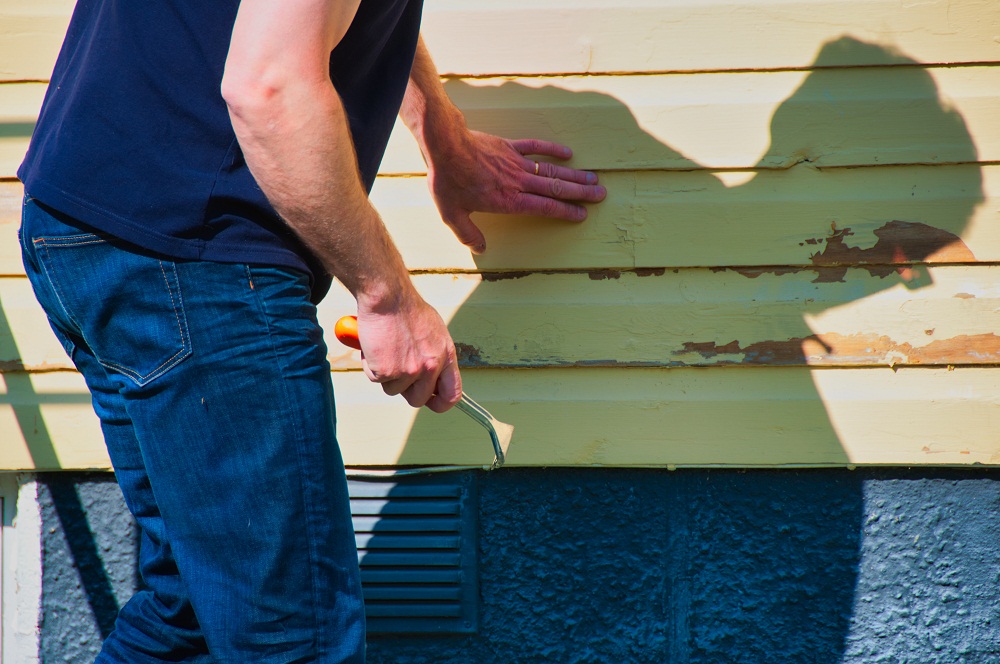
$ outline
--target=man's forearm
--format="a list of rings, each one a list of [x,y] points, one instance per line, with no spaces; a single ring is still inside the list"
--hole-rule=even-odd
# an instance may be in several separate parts
[[[330,79],[329,57],[355,18],[358,0],[242,0],[236,19],[222,86],[234,130],[253,176],[280,216],[330,271],[342,281],[357,298],[363,370],[390,395],[401,394],[411,405],[443,412],[455,404],[462,394],[454,346],[442,318],[417,293],[399,254],[361,184],[349,126],[341,100]]]
[[[454,143],[466,140],[468,132],[463,114],[451,101],[445,91],[436,68],[421,37],[418,43],[407,89],[400,112],[400,117],[416,139],[426,162],[436,155],[455,151]]]

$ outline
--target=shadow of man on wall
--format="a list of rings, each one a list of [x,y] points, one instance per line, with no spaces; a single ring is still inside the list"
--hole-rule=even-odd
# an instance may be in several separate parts
[[[477,129],[506,132],[523,125],[525,134],[574,144],[572,136],[606,136],[590,153],[577,149],[577,166],[588,169],[590,159],[644,172],[635,192],[609,190],[609,201],[592,209],[588,225],[614,223],[612,198],[633,196],[643,237],[650,246],[692,247],[725,234],[728,247],[772,244],[800,257],[781,267],[751,264],[729,269],[730,277],[777,280],[792,272],[809,273],[796,315],[760,322],[772,341],[752,347],[734,336],[729,317],[704,309],[713,336],[677,342],[666,354],[657,344],[608,372],[632,365],[684,372],[735,356],[741,364],[787,367],[784,392],[802,395],[788,406],[788,421],[761,422],[753,410],[706,417],[694,446],[709,447],[720,437],[767,445],[762,430],[783,438],[798,459],[810,457],[794,433],[804,422],[797,408],[815,412],[808,439],[822,448],[819,458],[849,460],[807,366],[818,358],[835,364],[849,342],[808,324],[825,311],[901,285],[913,290],[931,285],[927,262],[970,262],[975,258],[959,237],[984,194],[975,145],[960,115],[941,101],[933,78],[913,60],[884,47],[845,37],[823,45],[806,79],[772,116],[770,145],[747,182],[728,188],[718,176],[644,130],[624,103],[607,94],[507,83],[492,88],[451,81],[447,87]],[[607,470],[536,468],[485,473],[481,483],[480,579],[483,602],[481,637],[464,637],[452,653],[436,652],[433,661],[532,661],[841,662],[848,648],[861,560],[865,471]],[[481,448],[483,464],[491,458],[483,431],[460,417],[419,413],[398,463],[464,463],[470,448]],[[595,238],[558,221],[478,216],[493,252],[516,256],[517,245],[543,244],[568,253],[586,251]],[[907,167],[865,168],[863,192],[846,168],[822,170],[874,155],[866,164],[912,163],[914,132],[927,136],[931,163],[951,163],[948,179]],[[465,385],[474,396],[483,380],[519,385],[524,372],[490,368],[488,344],[476,339],[483,354],[466,358]],[[458,343],[483,326],[476,308],[482,285],[449,322]],[[403,639],[374,646],[372,662],[405,654],[420,662],[420,644]],[[509,294],[504,320],[518,321],[517,279],[488,283],[491,300]],[[639,425],[667,437],[677,424],[670,408],[651,409]],[[516,430],[509,461],[518,463],[518,446],[561,446],[565,441],[533,438],[530,425]],[[736,201],[766,201],[767,226],[733,216]],[[551,298],[554,311],[594,286],[584,275]],[[509,403],[484,403],[501,419],[518,425],[517,393],[509,393]],[[819,198],[830,206],[822,218],[802,215],[797,201]],[[647,259],[642,268],[672,268],[654,278],[668,280],[679,263]],[[837,69],[837,62],[888,61],[897,66]],[[644,207],[667,191],[676,206]],[[544,367],[544,358],[524,357],[525,367]],[[717,366],[700,373],[722,377],[730,370]],[[679,395],[666,392],[649,397],[668,403]],[[775,374],[760,369],[751,375],[764,382]],[[624,348],[610,348],[608,358],[625,356]],[[545,370],[535,370],[531,380],[547,381]],[[488,253],[479,267],[492,271]],[[605,422],[589,423],[599,433]],[[795,176],[807,168],[813,178]],[[595,266],[629,270],[628,265]]]

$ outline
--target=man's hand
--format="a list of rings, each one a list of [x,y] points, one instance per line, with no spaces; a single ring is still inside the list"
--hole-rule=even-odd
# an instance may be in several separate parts
[[[421,40],[418,47],[400,115],[417,140],[428,168],[429,185],[443,219],[453,230],[460,241],[479,254],[486,250],[485,237],[469,216],[473,211],[533,215],[583,222],[587,213],[582,203],[598,203],[606,197],[606,189],[597,184],[598,177],[593,173],[535,160],[528,156],[542,156],[568,160],[572,153],[569,148],[552,142],[536,140],[508,140],[468,129],[461,113],[448,99],[426,47]]]
[[[361,343],[363,369],[370,380],[381,384],[386,394],[392,395],[401,394],[411,406],[418,407],[425,405],[435,412],[445,412],[461,399],[462,389],[455,348],[444,322],[434,309],[421,300],[384,314],[359,308],[358,319],[359,339]]]
[[[479,255],[486,250],[485,237],[469,216],[473,211],[540,216],[579,222],[587,218],[587,209],[579,203],[598,203],[606,197],[606,191],[594,173],[531,159],[528,155],[568,159],[572,154],[569,148],[555,143],[533,139],[509,140],[476,131],[467,132],[465,139],[451,149],[444,163],[428,160],[428,174],[431,191],[443,219],[453,230],[460,242]]]

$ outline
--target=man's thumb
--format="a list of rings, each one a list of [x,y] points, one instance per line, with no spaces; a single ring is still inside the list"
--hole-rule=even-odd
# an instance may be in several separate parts
[[[469,213],[464,211],[453,211],[445,220],[447,224],[451,227],[458,240],[464,245],[469,247],[473,253],[478,254],[484,253],[486,249],[486,244],[485,237],[478,227],[472,221]]]

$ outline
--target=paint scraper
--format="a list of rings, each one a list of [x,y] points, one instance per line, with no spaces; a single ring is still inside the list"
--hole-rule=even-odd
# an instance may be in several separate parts
[[[491,441],[495,457],[490,469],[496,469],[503,465],[511,442],[514,427],[495,418],[484,408],[463,392],[460,400],[456,405],[459,409],[488,431]],[[361,350],[357,326],[357,318],[353,316],[344,316],[338,320],[335,326],[335,335],[340,342],[347,346],[357,350]]]

